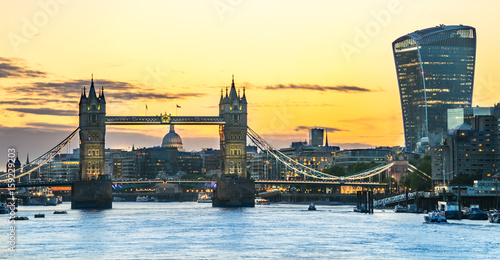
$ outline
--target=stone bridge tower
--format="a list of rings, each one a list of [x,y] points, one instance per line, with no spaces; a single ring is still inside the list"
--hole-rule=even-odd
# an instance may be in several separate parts
[[[112,184],[111,180],[105,177],[105,148],[105,140],[106,102],[102,88],[98,97],[94,87],[93,77],[87,98],[85,88],[82,92],[79,105],[80,165],[78,180],[73,183],[71,189],[71,209],[112,209]]]
[[[226,87],[225,97],[221,89],[221,97],[219,105],[219,116],[223,117],[226,125],[221,125],[219,131],[220,136],[221,162],[221,170],[223,175],[229,177],[235,177],[241,179],[245,179],[249,178],[246,168],[246,146],[247,124],[247,102],[245,94],[245,90],[243,87],[243,94],[236,90],[233,77],[229,95]]]
[[[219,116],[224,118],[225,125],[220,125],[219,132],[220,136],[221,162],[221,166],[222,178],[217,181],[217,185],[212,198],[212,207],[255,207],[255,184],[254,180],[250,179],[247,173],[246,160],[247,111],[247,102],[244,88],[242,95],[236,90],[233,77],[229,95],[226,87],[226,95],[221,89],[221,97],[219,105]]]
[[[80,167],[78,179],[81,181],[96,180],[105,174],[105,134],[106,128],[105,124],[106,112],[106,101],[105,101],[103,89],[100,92],[98,97],[94,87],[93,77],[92,79],[88,97],[87,98],[85,88],[83,89],[79,105],[80,147]]]

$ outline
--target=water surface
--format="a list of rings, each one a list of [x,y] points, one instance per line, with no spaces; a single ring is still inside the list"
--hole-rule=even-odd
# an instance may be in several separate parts
[[[371,215],[353,212],[351,206],[317,206],[318,211],[307,211],[307,205],[289,204],[276,204],[236,209],[211,208],[211,204],[187,202],[180,203],[130,202],[114,202],[112,210],[93,211],[85,210],[71,210],[69,202],[56,206],[25,206],[20,208],[18,216],[29,216],[29,221],[16,221],[17,237],[17,248],[15,252],[7,251],[8,227],[8,216],[0,214],[0,256],[12,259],[65,259],[69,258],[90,259],[298,259],[312,258],[317,259],[335,258],[362,259],[498,259],[500,254],[500,225],[486,221],[450,220],[450,224],[423,224],[423,215],[376,211]],[[66,210],[69,214],[53,215],[54,210]],[[45,218],[33,218],[36,213],[45,213]]]

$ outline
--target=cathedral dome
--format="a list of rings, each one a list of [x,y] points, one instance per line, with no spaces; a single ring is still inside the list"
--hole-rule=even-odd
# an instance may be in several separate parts
[[[169,133],[164,136],[162,143],[162,147],[169,147],[181,149],[183,148],[182,140],[180,136],[176,133],[175,134],[174,125],[170,125],[170,129]]]

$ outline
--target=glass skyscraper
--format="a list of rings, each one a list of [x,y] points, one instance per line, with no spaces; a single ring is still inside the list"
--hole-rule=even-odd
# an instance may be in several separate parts
[[[416,151],[417,145],[423,137],[429,137],[429,133],[434,134],[442,133],[447,130],[447,109],[471,107],[472,100],[476,45],[476,33],[475,28],[468,26],[448,26],[440,25],[436,27],[416,31],[399,38],[392,43],[400,94],[405,134],[405,142],[407,151]]]

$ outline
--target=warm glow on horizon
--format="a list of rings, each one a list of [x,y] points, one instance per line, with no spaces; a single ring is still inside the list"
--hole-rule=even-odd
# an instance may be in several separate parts
[[[6,150],[8,146],[15,146],[24,159],[27,152],[36,157],[56,145],[78,126],[78,104],[82,87],[88,91],[92,72],[96,87],[104,86],[108,115],[158,115],[165,112],[174,115],[217,116],[220,90],[230,86],[233,73],[237,90],[245,87],[249,108],[248,125],[278,148],[308,138],[308,128],[319,127],[329,128],[328,139],[330,144],[344,148],[404,145],[401,107],[391,43],[397,38],[413,31],[439,25],[469,25],[477,29],[477,48],[473,106],[492,106],[500,101],[500,78],[495,67],[500,55],[497,46],[500,36],[497,32],[499,3],[494,1],[472,3],[468,1],[441,2],[431,1],[408,2],[404,1],[355,2],[343,1],[220,1],[231,3],[222,9],[211,1],[41,1],[21,2],[1,1],[0,8],[7,11],[1,16],[0,41],[0,94],[0,129],[1,149]],[[168,132],[168,126],[107,126],[107,148],[124,148],[160,145],[162,137]],[[186,150],[198,150],[205,147],[219,148],[217,126],[179,126],[175,129],[183,139]],[[77,148],[76,141],[71,148]]]

